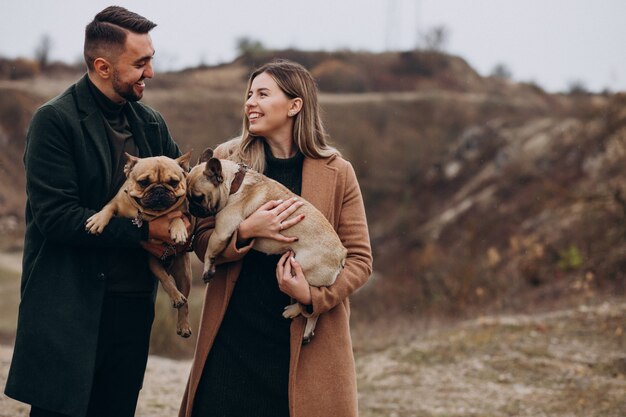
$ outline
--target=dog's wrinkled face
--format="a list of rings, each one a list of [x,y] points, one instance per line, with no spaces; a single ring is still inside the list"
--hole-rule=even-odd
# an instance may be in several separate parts
[[[175,160],[164,156],[144,158],[138,158],[127,154],[128,161],[124,169],[128,179],[126,191],[131,198],[141,207],[152,212],[159,212],[167,210],[186,196],[186,179],[191,153],[189,152]]]
[[[213,216],[225,206],[228,199],[228,191],[224,185],[224,173],[219,159],[212,157],[213,153],[211,149],[205,150],[198,163],[191,171],[188,176],[187,185],[187,197],[189,204],[189,209],[191,214],[197,217],[204,217]]]

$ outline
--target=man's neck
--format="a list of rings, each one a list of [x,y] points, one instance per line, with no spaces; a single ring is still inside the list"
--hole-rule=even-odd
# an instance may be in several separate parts
[[[115,93],[111,85],[97,75],[90,71],[88,71],[88,75],[89,79],[95,87],[111,101],[117,104],[123,104],[127,101],[125,100]]]

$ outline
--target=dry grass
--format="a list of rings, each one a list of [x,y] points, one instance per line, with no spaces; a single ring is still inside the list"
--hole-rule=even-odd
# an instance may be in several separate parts
[[[626,333],[626,301],[620,299],[553,312],[522,315],[495,315],[457,322],[449,322],[382,318],[375,322],[366,322],[358,312],[353,316],[353,334],[359,391],[360,415],[364,417],[508,417],[623,417],[626,406]],[[167,359],[152,355],[149,360],[144,387],[140,395],[137,417],[168,417],[176,415],[191,363]],[[0,417],[22,417],[28,414],[25,406],[0,395]],[[0,390],[5,380],[11,353],[10,347],[0,345]],[[162,320],[169,333],[173,333],[173,323]]]
[[[427,334],[419,335],[419,331],[412,331],[415,340],[390,346],[384,349],[361,354],[357,358],[362,417],[403,416],[445,417],[462,416],[542,416],[621,417],[626,409],[626,357],[624,350],[626,343],[625,326],[626,304],[622,301],[544,314],[488,317],[469,321]]]
[[[0,297],[2,301],[0,304],[0,343],[7,343],[13,341],[17,320],[17,315],[19,302],[20,284],[21,258],[21,253],[0,253]]]

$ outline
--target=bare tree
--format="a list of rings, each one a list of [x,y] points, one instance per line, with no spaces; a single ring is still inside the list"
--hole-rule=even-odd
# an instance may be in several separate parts
[[[431,28],[421,35],[422,43],[426,50],[441,52],[445,50],[445,48],[450,36],[450,32],[448,28],[444,25],[440,25]]]
[[[569,94],[578,95],[585,95],[589,93],[589,91],[584,81],[580,80],[573,80],[568,83],[568,88],[567,90]]]
[[[241,37],[236,40],[237,46],[237,50],[240,55],[253,55],[259,52],[265,51],[265,47],[260,41],[247,37]]]
[[[41,36],[38,46],[37,44],[35,51],[35,60],[39,65],[40,69],[44,70],[49,64],[50,52],[52,48],[52,42],[51,38],[47,33]]]
[[[497,63],[491,72],[491,76],[499,79],[506,80],[511,80],[512,78],[512,73],[511,71],[506,64],[502,63]]]

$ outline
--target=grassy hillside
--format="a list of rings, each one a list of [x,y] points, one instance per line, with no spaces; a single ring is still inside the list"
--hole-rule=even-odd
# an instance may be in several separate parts
[[[625,150],[626,98],[620,95],[551,95],[534,86],[478,76],[461,58],[429,53],[375,54],[272,51],[243,57],[228,65],[158,75],[148,83],[145,101],[162,112],[174,137],[184,150],[193,149],[195,154],[238,134],[242,121],[243,88],[251,66],[277,55],[298,60],[308,66],[320,81],[324,121],[334,143],[355,166],[364,196],[375,257],[375,273],[370,283],[353,297],[355,321],[381,316],[461,316],[488,311],[518,311],[574,304],[609,295],[625,296],[624,256],[626,227]],[[25,130],[35,107],[64,89],[81,74],[61,72],[53,76],[43,73],[32,79],[0,81],[0,174],[13,180],[0,183],[0,249],[19,248],[23,224],[24,185],[21,158]],[[175,355],[190,353],[191,347],[154,348]],[[167,317],[163,316],[163,327],[170,327]],[[354,79],[360,82],[344,89]]]

